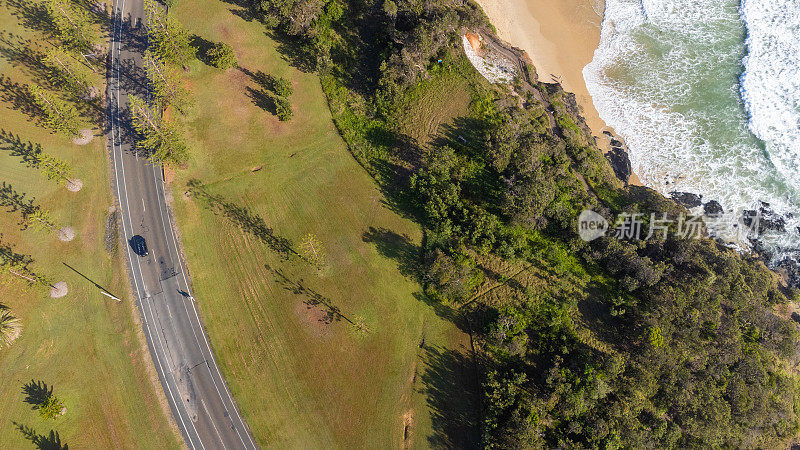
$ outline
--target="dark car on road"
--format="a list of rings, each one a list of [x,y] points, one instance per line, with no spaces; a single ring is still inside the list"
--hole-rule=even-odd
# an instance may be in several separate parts
[[[146,243],[145,239],[139,235],[135,235],[130,239],[130,243],[131,247],[135,253],[141,257],[149,256],[149,252]]]

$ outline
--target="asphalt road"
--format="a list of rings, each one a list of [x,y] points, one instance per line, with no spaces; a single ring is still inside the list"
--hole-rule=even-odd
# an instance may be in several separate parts
[[[132,282],[150,352],[171,410],[189,449],[254,449],[256,445],[233,400],[213,355],[186,276],[185,267],[178,250],[178,242],[164,196],[165,191],[161,167],[150,164],[134,151],[125,113],[130,93],[146,97],[142,56],[143,32],[139,24],[144,22],[143,0],[115,0],[108,88],[110,131],[109,142],[113,163],[112,179],[117,197],[125,244],[122,250],[126,252]],[[144,257],[137,255],[128,243],[135,234],[145,238],[150,253]]]

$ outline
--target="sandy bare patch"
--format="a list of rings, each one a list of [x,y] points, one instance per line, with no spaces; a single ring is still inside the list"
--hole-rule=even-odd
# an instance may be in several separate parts
[[[318,337],[322,337],[326,335],[331,331],[326,319],[327,316],[323,309],[318,306],[308,304],[302,301],[298,301],[295,306],[295,311],[304,327],[307,330],[313,335]]]
[[[59,240],[63,242],[68,242],[73,240],[75,236],[75,233],[72,227],[67,226],[60,229],[57,234]]]
[[[403,414],[403,448],[411,448],[413,443],[412,439],[412,435],[414,419],[413,409],[410,409]]]
[[[71,179],[67,181],[66,186],[67,189],[72,192],[77,192],[81,190],[82,188],[82,181],[79,179]]]
[[[169,185],[174,181],[175,177],[175,170],[167,166],[163,167],[165,183]]]
[[[100,92],[99,89],[95,86],[89,86],[89,87],[86,91],[82,96],[83,101],[84,100],[91,100],[95,99],[99,96]]]
[[[79,135],[73,138],[72,142],[77,145],[85,145],[91,142],[94,136],[92,130],[87,128],[80,130]]]
[[[60,298],[65,296],[68,293],[67,284],[65,281],[60,281],[51,286],[50,297],[53,298]]]

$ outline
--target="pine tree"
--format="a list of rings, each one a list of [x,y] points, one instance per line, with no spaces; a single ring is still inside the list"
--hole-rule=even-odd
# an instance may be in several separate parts
[[[42,110],[45,124],[55,131],[67,134],[71,136],[76,136],[80,132],[81,124],[79,113],[74,105],[59,98],[37,85],[32,85],[29,88],[36,104]]]
[[[63,402],[58,399],[55,395],[51,394],[40,404],[36,406],[41,417],[46,420],[51,420],[55,419],[63,414],[65,409]]]
[[[89,87],[89,76],[84,66],[77,62],[73,56],[67,50],[60,46],[49,49],[46,55],[46,61],[51,67],[51,71],[50,80],[54,85],[66,87],[75,97],[80,97],[86,94]]]
[[[300,245],[300,249],[306,260],[310,262],[315,267],[318,269],[322,269],[325,264],[325,252],[321,241],[313,234],[307,234]]]
[[[236,67],[238,63],[236,55],[232,47],[226,43],[217,43],[207,52],[207,56],[212,66],[222,69],[226,69]]]
[[[146,104],[142,99],[134,96],[129,96],[129,100],[134,129],[141,136],[137,141],[137,147],[146,153],[149,160],[154,163],[162,163],[170,165],[181,165],[188,157],[188,149],[184,139],[176,126],[158,117]]]
[[[275,96],[274,99],[276,110],[276,115],[280,121],[290,121],[293,115],[293,112],[290,101],[285,97],[279,96]]]
[[[2,305],[0,305],[0,346],[9,347],[19,336],[22,330],[22,326],[20,320],[12,314],[13,313]]]
[[[43,153],[39,160],[38,166],[46,177],[51,180],[62,181],[70,181],[72,174],[71,166],[65,161]]]
[[[155,56],[166,62],[183,66],[195,56],[197,49],[191,46],[191,35],[175,18],[171,16],[154,0],[145,0],[145,10],[146,14],[149,40],[149,48]]]
[[[50,214],[47,210],[41,209],[39,206],[24,215],[23,222],[26,228],[31,228],[37,231],[47,231],[52,230],[55,226]]]
[[[57,37],[68,47],[79,52],[90,52],[93,43],[97,40],[97,32],[89,14],[84,8],[77,7],[75,4],[68,0],[47,0],[46,6],[56,28]]]
[[[179,72],[175,69],[170,67],[148,50],[145,53],[144,61],[147,75],[154,97],[160,102],[162,107],[170,105],[180,112],[184,114],[188,111],[191,103],[189,92],[182,84]]]

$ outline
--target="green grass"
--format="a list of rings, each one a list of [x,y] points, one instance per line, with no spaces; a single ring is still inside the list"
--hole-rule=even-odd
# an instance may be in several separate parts
[[[470,84],[470,80],[464,73],[471,73],[475,71],[470,67],[460,69],[455,67],[437,70],[430,79],[422,80],[404,97],[401,105],[397,105],[397,119],[400,130],[414,139],[421,145],[425,145],[445,131],[439,128],[444,124],[450,124],[455,118],[468,115],[470,103],[473,97],[473,89]],[[460,60],[456,64],[464,65],[464,61]]]
[[[234,47],[241,67],[251,72],[261,71],[292,80],[294,118],[286,124],[251,102],[247,90],[259,88],[241,69],[217,70],[197,61],[192,64],[188,82],[195,93],[196,105],[187,118],[193,157],[186,168],[178,171],[173,182],[174,206],[198,303],[224,376],[258,443],[266,447],[403,447],[406,424],[410,426],[408,444],[425,448],[440,430],[438,411],[443,403],[425,394],[442,390],[442,378],[428,372],[427,363],[440,358],[443,346],[462,349],[469,341],[448,321],[439,317],[421,298],[421,288],[411,273],[418,260],[421,229],[392,211],[373,180],[352,157],[335,129],[317,76],[296,71],[284,60],[259,23],[247,22],[230,12],[229,2],[182,2],[173,11],[192,32],[212,41],[225,41]],[[232,207],[248,207],[247,216],[271,229],[272,238],[263,226],[261,236],[244,230],[219,208],[216,215],[203,198],[185,196],[189,179],[198,179],[207,193]],[[324,246],[326,263],[320,271],[294,255],[286,259],[274,250],[269,238],[286,239],[295,250],[307,234],[315,234]],[[327,308],[305,304],[313,299],[313,290],[348,319],[365,324],[369,331],[363,335],[344,319],[328,324],[320,322]]]
[[[0,303],[6,304],[23,322],[23,332],[10,348],[0,350],[0,446],[4,448],[29,448],[33,447],[15,427],[13,422],[31,427],[43,435],[55,430],[70,448],[177,448],[180,437],[170,428],[154,388],[160,386],[154,372],[149,371],[150,359],[133,312],[135,307],[129,293],[129,283],[120,254],[109,256],[104,247],[105,216],[113,202],[110,191],[109,166],[103,137],[97,136],[90,145],[80,147],[71,143],[69,138],[53,134],[32,122],[28,117],[3,100],[0,104],[0,128],[42,145],[44,152],[71,162],[76,176],[83,181],[83,189],[75,194],[45,178],[37,169],[26,167],[3,146],[0,150],[0,178],[16,190],[51,212],[58,226],[69,225],[75,229],[76,238],[70,243],[61,243],[53,232],[22,231],[19,226],[20,212],[1,211],[2,243],[12,245],[17,252],[32,255],[38,270],[58,281],[67,281],[69,290],[67,297],[50,299],[48,290],[34,289],[3,276],[7,283],[0,285]],[[46,422],[24,401],[23,384],[32,379],[46,383],[67,406],[67,414],[53,421]],[[15,82],[32,84],[31,74],[24,65],[0,57],[0,72]],[[41,39],[19,26],[10,6],[0,5],[0,28],[9,34]],[[64,266],[63,261],[122,298],[124,302],[116,303],[103,296],[87,281]],[[8,41],[0,44],[7,51]]]

